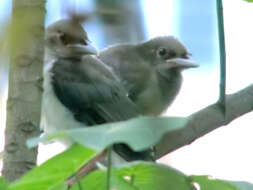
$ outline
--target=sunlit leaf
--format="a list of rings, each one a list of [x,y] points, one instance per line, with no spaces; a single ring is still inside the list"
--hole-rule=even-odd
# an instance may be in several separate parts
[[[137,151],[141,151],[146,149],[156,144],[161,138],[166,133],[180,129],[186,124],[187,120],[186,118],[167,117],[168,118],[144,117],[140,117],[142,118],[132,119],[125,122],[121,122],[106,124],[98,126],[82,128],[75,129],[58,132],[52,135],[49,135],[41,139],[33,139],[28,142],[28,146],[36,146],[39,141],[43,141],[50,140],[54,138],[64,137],[65,138],[70,138],[75,141],[96,150],[102,150],[110,145],[118,143],[125,143],[129,145],[133,150]]]
[[[65,181],[65,179],[72,175],[75,172],[85,163],[89,161],[97,153],[94,151],[77,144],[72,146],[72,147],[56,156],[44,163],[40,166],[30,171],[26,175],[16,182],[10,185],[10,190],[47,190],[54,189],[58,186],[64,188],[61,183]]]
[[[119,175],[125,179],[126,179],[136,187],[139,189],[152,190],[152,189],[161,190],[167,189],[188,190],[193,190],[193,187],[188,178],[184,174],[177,170],[172,168],[165,165],[146,162],[135,162],[137,163],[130,164],[128,167],[122,168],[117,171],[118,175]]]
[[[66,183],[62,181],[54,185],[49,187],[48,190],[68,190],[68,187]]]
[[[7,185],[7,184],[1,176],[0,178],[0,190],[8,190]]]
[[[87,176],[87,177],[82,180],[81,180],[79,184],[75,184],[71,189],[72,190],[79,190],[80,185],[83,188],[81,189],[90,190],[105,190],[106,188],[106,174],[107,172],[102,170],[98,170],[94,172],[93,172]],[[138,190],[130,184],[125,180],[119,176],[117,174],[115,171],[112,171],[111,176],[110,189],[121,190]]]
[[[111,189],[124,190],[165,190],[169,189],[174,190],[194,190],[190,180],[182,173],[174,169],[164,165],[146,162],[136,162],[134,163],[128,164],[123,167],[116,169],[112,169],[111,182]],[[81,184],[84,190],[104,190],[106,183],[106,171],[100,170],[92,173],[82,180]],[[77,190],[77,186],[76,186],[71,190]]]
[[[233,185],[235,184],[230,183],[227,181],[216,179],[214,179],[208,176],[192,176],[191,178],[193,182],[197,184],[197,186],[199,186],[201,190],[249,190],[247,189],[242,189],[237,186]]]

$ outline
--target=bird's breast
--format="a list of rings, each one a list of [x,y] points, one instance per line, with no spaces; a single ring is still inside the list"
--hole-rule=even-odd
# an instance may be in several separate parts
[[[141,110],[142,114],[149,115],[159,115],[164,112],[173,101],[177,95],[180,89],[182,81],[182,79],[181,75],[176,76],[171,79],[164,78],[157,74],[152,74],[154,75],[150,75],[150,77],[148,81],[144,81],[146,82],[146,88],[139,93],[139,94],[136,101],[135,101],[138,106]]]
[[[161,90],[156,76],[157,75],[151,74],[148,80],[142,82],[145,83],[145,88],[143,88],[143,89],[139,94],[136,101],[135,102],[141,110],[142,114],[147,115],[159,115],[163,106]]]

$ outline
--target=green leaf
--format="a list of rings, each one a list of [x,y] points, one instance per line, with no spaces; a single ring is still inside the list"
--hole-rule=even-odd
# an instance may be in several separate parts
[[[70,138],[75,141],[96,150],[102,150],[109,146],[113,144],[120,143],[125,143],[129,145],[133,150],[137,151],[141,151],[146,149],[156,144],[161,138],[165,134],[171,131],[179,130],[186,124],[187,120],[186,118],[170,117],[160,117],[162,118],[154,117],[140,117],[123,122],[119,122],[107,124],[91,127],[68,130],[55,133],[47,136],[41,139],[36,138],[29,141],[28,144],[30,146],[35,146],[40,141],[44,141],[51,140],[54,138]]]
[[[0,190],[7,190],[8,188],[7,189],[7,184],[1,176],[0,179]]]
[[[48,190],[68,190],[68,188],[67,184],[62,181],[58,183],[53,185],[54,186],[50,186]]]
[[[89,190],[105,190],[106,188],[106,171],[104,170],[98,170],[94,172],[93,172],[87,176],[87,177],[80,181],[80,184],[76,184],[70,189],[73,190],[77,190],[81,189],[79,188],[81,185],[82,189]],[[119,176],[117,174],[115,171],[112,171],[110,179],[111,180],[110,185],[111,188],[109,189],[126,190],[138,190],[130,184],[125,180]]]
[[[253,2],[253,0],[243,0],[249,2]]]
[[[174,169],[164,165],[147,162],[133,162],[135,163],[128,164],[120,168],[116,168],[112,169],[111,178],[111,189],[124,190],[165,190],[169,189],[174,190],[194,190],[190,180],[182,173]],[[100,170],[92,173],[82,180],[81,181],[82,188],[86,190],[105,190],[106,184],[106,171]],[[70,190],[78,190],[77,185]]]
[[[231,183],[228,183],[227,181],[216,179],[212,179],[211,177],[207,176],[191,176],[192,181],[197,184],[199,185],[201,190],[244,190],[242,189],[241,189]]]
[[[60,187],[63,189],[62,183],[70,176],[75,172],[84,164],[88,162],[96,153],[94,150],[89,149],[75,143],[72,147],[62,153],[61,153],[47,161],[40,166],[34,169],[29,172],[19,180],[11,184],[10,187],[11,190],[45,190],[58,189],[55,187]]]
[[[137,162],[130,164],[126,167],[122,168],[117,171],[118,175],[125,179],[128,179],[129,183],[130,183],[138,189],[153,190],[163,190],[167,189],[186,190],[194,190],[190,180],[189,180],[187,176],[177,170],[172,168],[165,165],[152,163],[150,162]]]

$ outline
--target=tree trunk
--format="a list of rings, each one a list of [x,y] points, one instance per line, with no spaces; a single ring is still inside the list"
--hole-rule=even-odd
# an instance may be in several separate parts
[[[44,34],[45,1],[45,0],[13,0],[12,17],[12,21],[9,33],[10,33],[9,43],[10,51],[10,60],[9,85],[7,107],[7,120],[5,132],[5,141],[3,167],[3,176],[8,181],[13,181],[19,178],[29,170],[36,165],[37,155],[37,148],[32,149],[28,149],[26,145],[27,139],[39,135],[40,114],[41,110],[41,98],[42,90],[41,85],[44,51],[43,41],[44,43]]]

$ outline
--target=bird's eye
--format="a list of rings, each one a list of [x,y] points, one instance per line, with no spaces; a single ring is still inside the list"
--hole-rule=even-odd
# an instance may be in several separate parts
[[[161,48],[158,50],[158,54],[161,56],[164,56],[167,52],[165,48]]]
[[[60,35],[60,39],[63,44],[66,45],[68,44],[68,38],[66,34],[63,33]]]

